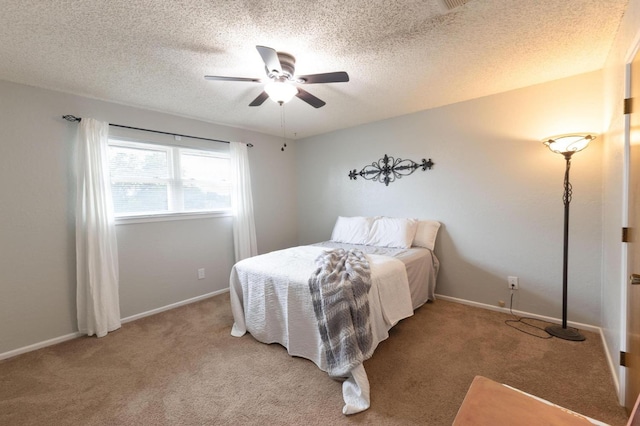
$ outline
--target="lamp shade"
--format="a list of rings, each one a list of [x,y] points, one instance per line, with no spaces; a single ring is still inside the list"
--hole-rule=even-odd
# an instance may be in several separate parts
[[[568,135],[563,135],[547,138],[542,142],[553,152],[561,154],[571,154],[582,150],[596,137],[590,134],[566,134]]]
[[[265,87],[265,91],[273,101],[281,104],[289,101],[298,93],[298,89],[294,86],[280,81],[269,82]]]

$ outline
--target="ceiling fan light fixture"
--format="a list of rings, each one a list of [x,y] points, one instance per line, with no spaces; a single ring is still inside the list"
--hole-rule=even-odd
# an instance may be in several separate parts
[[[268,83],[265,87],[265,91],[273,101],[282,104],[288,102],[298,93],[298,89],[294,86],[290,84],[283,82],[277,81]]]

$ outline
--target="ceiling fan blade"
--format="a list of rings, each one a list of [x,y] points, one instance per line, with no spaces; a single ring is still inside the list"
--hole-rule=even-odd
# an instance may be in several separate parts
[[[262,105],[266,99],[268,99],[269,96],[268,95],[264,90],[262,93],[249,104],[250,107]]]
[[[261,82],[261,79],[255,78],[234,77],[214,76],[207,76],[209,75],[203,77],[207,80],[222,81],[230,81],[249,82],[253,82],[257,83]]]
[[[341,72],[336,72],[316,74],[296,76],[296,80],[302,83],[309,84],[324,83],[345,82],[349,82],[349,77],[347,73],[343,71],[339,71]]]
[[[316,108],[319,108],[325,105],[327,103],[320,99],[300,88],[298,88],[298,92],[296,96],[310,105]]]
[[[263,46],[256,46],[256,47],[264,62],[269,73],[273,72],[277,72],[277,74],[281,74],[282,72],[281,64],[276,51],[272,48],[267,47]]]

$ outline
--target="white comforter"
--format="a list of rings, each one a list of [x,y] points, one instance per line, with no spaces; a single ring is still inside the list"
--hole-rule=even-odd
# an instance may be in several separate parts
[[[230,280],[230,295],[234,323],[231,335],[238,337],[248,332],[256,339],[265,343],[279,343],[285,347],[290,355],[303,357],[313,361],[321,370],[326,371],[326,362],[308,285],[308,281],[314,269],[314,260],[326,249],[318,246],[301,246],[269,253],[240,261],[232,269]],[[388,330],[400,320],[413,315],[411,297],[404,263],[391,257],[379,255],[367,255],[370,264],[372,284],[369,296],[373,341],[373,348],[389,336]],[[350,375],[343,384],[343,395],[345,402],[343,413],[350,414],[366,410],[369,406],[369,384],[364,368],[360,365],[352,370]]]

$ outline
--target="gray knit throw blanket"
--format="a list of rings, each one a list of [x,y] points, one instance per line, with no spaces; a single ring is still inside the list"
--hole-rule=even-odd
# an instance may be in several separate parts
[[[371,357],[373,352],[371,324],[369,314],[368,292],[371,286],[370,267],[365,255],[359,250],[332,249],[322,254],[316,260],[316,269],[309,280],[309,286],[328,367],[327,372],[332,376],[347,376],[349,371]]]

